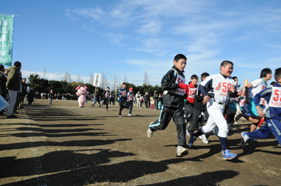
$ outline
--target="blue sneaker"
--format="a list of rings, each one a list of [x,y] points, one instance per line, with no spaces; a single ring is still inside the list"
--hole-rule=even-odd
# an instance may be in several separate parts
[[[223,152],[222,150],[222,155],[224,160],[230,160],[234,159],[237,155],[237,154],[232,153],[227,149]]]
[[[246,142],[249,140],[249,135],[248,137],[247,132],[241,132],[241,138],[242,136],[241,142],[241,146],[244,147]]]
[[[195,140],[196,140],[196,136],[195,138],[194,133],[193,133],[190,135],[189,146],[192,147]]]

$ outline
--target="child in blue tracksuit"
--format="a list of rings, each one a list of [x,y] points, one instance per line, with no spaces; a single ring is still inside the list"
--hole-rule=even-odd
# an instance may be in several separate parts
[[[281,146],[281,122],[280,124],[281,118],[281,68],[277,68],[279,69],[276,69],[274,77],[275,77],[276,82],[275,86],[268,88],[265,89],[258,93],[254,98],[254,102],[258,112],[259,117],[265,117],[265,121],[266,123],[261,129],[251,132],[242,132],[241,134],[242,138],[241,142],[242,146],[250,139],[266,139],[273,133]],[[261,110],[260,105],[260,98],[265,98],[267,105],[266,110],[265,108],[265,113]]]

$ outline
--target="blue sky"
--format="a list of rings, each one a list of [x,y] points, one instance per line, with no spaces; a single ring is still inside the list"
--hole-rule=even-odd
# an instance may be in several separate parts
[[[142,86],[146,70],[151,85],[160,85],[162,76],[172,67],[174,55],[181,53],[188,57],[185,73],[187,80],[193,74],[199,75],[205,71],[211,74],[218,73],[221,61],[228,59],[234,62],[234,70],[233,75],[238,76],[241,84],[243,79],[249,78],[250,82],[258,78],[261,70],[268,67],[273,70],[281,66],[281,0],[275,0],[211,0],[137,0],[30,0],[0,0],[0,14],[16,14],[15,21],[13,61],[18,60],[22,62],[23,77],[27,77],[32,73],[38,73],[41,78],[46,67],[46,79],[62,80],[66,71],[70,74],[73,81],[77,80],[79,76],[86,84],[92,74],[97,73],[105,74],[112,87],[115,75],[119,81],[123,81],[125,75],[129,83]]]

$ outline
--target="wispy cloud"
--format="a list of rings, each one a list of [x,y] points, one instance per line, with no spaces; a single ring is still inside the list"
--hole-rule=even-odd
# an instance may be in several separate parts
[[[241,2],[232,2],[216,1],[199,1],[177,0],[173,1],[167,0],[144,0],[134,1],[122,0],[110,5],[106,7],[92,7],[84,9],[79,8],[71,10],[67,10],[65,14],[68,18],[76,21],[82,18],[90,20],[84,28],[106,37],[112,42],[126,47],[127,50],[139,52],[148,53],[168,59],[172,59],[175,54],[180,53],[186,54],[188,58],[188,63],[192,64],[186,70],[198,73],[202,73],[202,65],[210,71],[217,71],[219,64],[223,59],[221,59],[226,50],[225,47],[232,44],[238,47],[245,45],[245,42],[259,42],[269,47],[279,49],[280,45],[267,42],[266,38],[272,35],[280,36],[281,32],[281,8],[275,8],[269,3],[264,3],[264,7],[257,4]],[[149,72],[153,75],[153,67],[161,65],[161,73],[166,72],[171,65],[171,62],[162,62],[134,59],[128,59],[127,64],[138,66],[143,66],[150,67]],[[228,51],[227,56],[233,60],[238,60],[236,67],[257,69],[263,66],[264,59],[250,63],[240,62],[242,57],[246,57],[245,61],[249,61],[251,53],[247,57],[245,53],[237,57],[235,52]],[[280,57],[265,60],[271,63],[276,63]],[[89,30],[94,22],[96,27]],[[104,28],[108,29],[107,33],[103,33]],[[133,45],[128,40],[134,40]],[[148,70],[143,68],[141,70]]]

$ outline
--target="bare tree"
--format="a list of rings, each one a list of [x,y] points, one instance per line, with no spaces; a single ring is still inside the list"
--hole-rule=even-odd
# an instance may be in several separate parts
[[[82,82],[84,81],[82,80],[80,75],[81,74],[79,74],[77,79],[77,83]]]
[[[129,83],[128,82],[126,75],[124,77],[124,82],[125,82]]]
[[[105,90],[107,86],[108,87],[109,87],[109,83],[104,73],[103,72],[102,79],[101,88]]]
[[[71,78],[70,73],[69,75],[67,71],[66,70],[63,80],[64,81],[68,83],[72,82],[71,81]]]
[[[114,78],[113,89],[115,92],[116,88],[118,81],[116,75],[114,75]]]
[[[92,72],[88,83],[92,85],[93,85],[94,81],[94,78]]]
[[[44,66],[43,74],[43,78],[46,79],[46,68]]]
[[[144,81],[143,85],[149,85],[149,81],[148,76],[146,70],[145,73]]]

